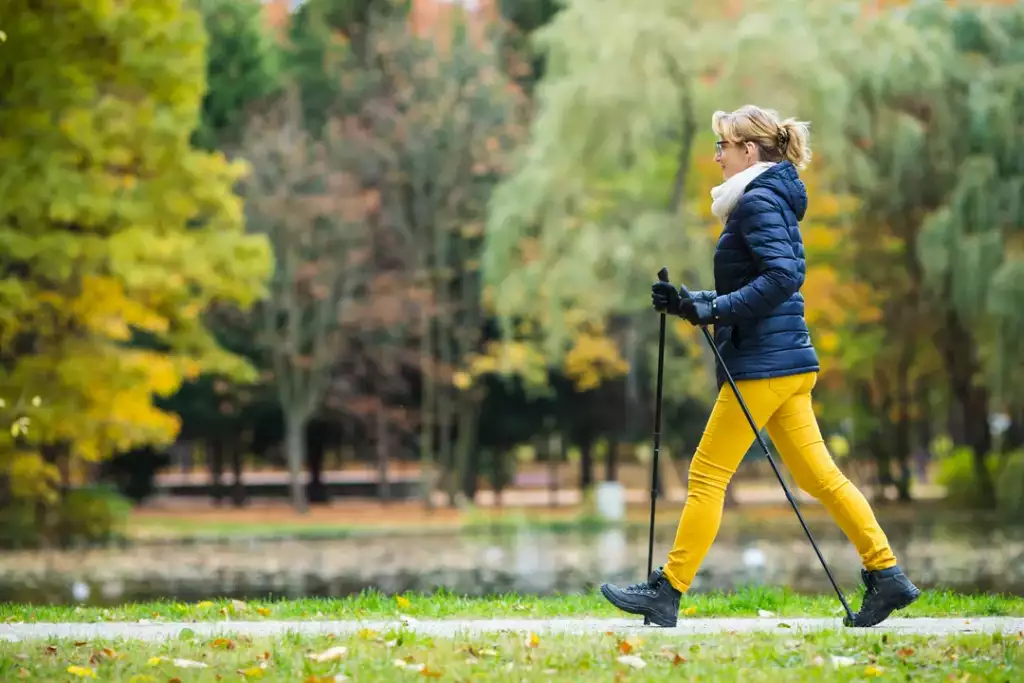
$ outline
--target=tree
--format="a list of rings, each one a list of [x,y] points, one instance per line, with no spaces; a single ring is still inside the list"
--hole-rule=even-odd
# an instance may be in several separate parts
[[[254,105],[265,101],[279,90],[282,64],[281,51],[265,27],[266,21],[262,4],[248,0],[194,0],[202,13],[207,37],[207,88],[203,97],[202,116],[192,142],[201,148],[227,150],[236,148]]]
[[[413,334],[417,338],[421,380],[420,452],[424,475],[424,496],[428,495],[427,477],[435,460],[446,472],[449,497],[454,502],[476,446],[476,430],[482,398],[481,389],[472,385],[466,372],[474,355],[481,351],[485,309],[479,269],[488,199],[508,167],[510,154],[525,134],[523,99],[501,71],[499,56],[490,41],[478,46],[467,33],[457,30],[451,42],[442,45],[409,34],[404,22],[379,16],[368,23],[360,62],[369,65],[362,73],[367,80],[359,115],[366,124],[363,138],[352,138],[352,160],[367,190],[380,198],[381,226],[393,235],[415,308]]]
[[[1020,301],[1022,261],[1014,247],[1021,222],[1020,173],[1004,135],[1021,124],[1019,79],[1022,15],[1019,6],[954,8],[942,2],[923,2],[904,14],[882,14],[863,28],[872,48],[856,47],[857,54],[868,58],[846,63],[848,92],[838,109],[846,114],[835,122],[842,130],[836,155],[846,161],[844,179],[861,203],[857,244],[884,256],[895,268],[873,272],[877,289],[890,292],[887,326],[900,349],[895,397],[904,416],[916,358],[929,359],[922,350],[938,346],[955,418],[954,441],[972,448],[981,501],[994,502],[994,488],[986,462],[992,443],[988,420],[993,386],[1006,406],[1022,400],[1012,369],[1020,367],[1020,307],[1009,302]],[[916,334],[934,328],[934,341],[923,343]],[[905,432],[899,440],[902,451],[909,445]]]
[[[219,156],[194,150],[188,140],[197,123],[204,84],[204,35],[199,14],[173,0],[154,0],[143,8],[96,1],[58,3],[43,10],[29,2],[6,3],[0,11],[0,23],[11,31],[0,57],[1,126],[12,133],[0,141],[0,271],[0,396],[42,396],[26,436],[15,443],[3,436],[0,452],[9,491],[17,495],[16,473],[59,470],[64,484],[82,479],[82,465],[140,445],[169,443],[177,435],[178,419],[154,406],[153,396],[173,394],[183,379],[207,371],[251,379],[251,367],[219,347],[202,322],[201,312],[215,301],[248,306],[260,292],[269,261],[264,239],[243,234],[240,200],[230,191],[245,169]]]
[[[363,192],[358,177],[346,170],[343,153],[346,130],[355,123],[335,117],[319,140],[307,133],[297,95],[293,89],[268,115],[256,117],[244,136],[243,153],[253,166],[253,174],[244,189],[250,229],[267,236],[274,253],[275,266],[267,297],[260,305],[263,328],[262,336],[285,421],[286,454],[290,473],[293,506],[301,513],[308,507],[300,476],[306,462],[305,441],[307,424],[319,408],[330,379],[330,368],[343,348],[340,330],[366,277],[370,237],[365,215],[375,195]]]

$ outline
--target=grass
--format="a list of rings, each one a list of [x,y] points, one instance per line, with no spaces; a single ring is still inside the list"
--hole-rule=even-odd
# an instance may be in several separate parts
[[[365,631],[342,638],[291,635],[273,638],[199,638],[193,635],[161,642],[123,641],[72,642],[67,640],[0,643],[0,680],[97,680],[136,683],[247,681],[251,680],[320,683],[347,681],[546,681],[662,681],[666,680],[770,682],[823,681],[1012,681],[1024,679],[1024,636],[959,635],[940,638],[819,632],[778,635],[760,633],[681,637],[659,634],[628,637],[603,633],[583,635],[519,635],[507,633],[445,639],[429,637],[400,628],[380,633]]]
[[[403,615],[419,618],[492,618],[496,617],[539,618],[584,616],[615,617],[623,615],[595,592],[549,597],[524,596],[513,594],[479,598],[464,597],[445,592],[391,596],[374,591],[368,591],[355,596],[337,599],[265,600],[248,601],[218,600],[189,603],[167,601],[109,607],[72,607],[37,605],[0,604],[0,622],[54,622],[139,621],[206,621],[227,619],[339,619],[396,618]],[[688,595],[682,605],[685,615],[704,617],[731,616],[757,616],[762,609],[787,617],[809,616],[832,617],[842,615],[838,601],[830,595],[809,596],[774,587],[749,587],[728,593],[716,592]],[[989,594],[972,596],[945,591],[926,591],[918,601],[900,614],[908,616],[1024,616],[1024,598]],[[856,609],[860,599],[850,594],[851,605]]]

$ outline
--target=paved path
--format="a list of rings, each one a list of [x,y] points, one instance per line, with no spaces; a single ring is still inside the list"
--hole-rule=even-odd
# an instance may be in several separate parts
[[[681,636],[730,632],[763,631],[781,633],[828,629],[866,635],[883,631],[915,635],[942,635],[1001,631],[1010,634],[1024,633],[1024,618],[892,618],[873,629],[845,629],[839,619],[777,618],[750,618],[680,619],[676,629],[662,629],[643,626],[641,619],[566,619],[418,620],[414,619],[350,621],[234,621],[186,623],[122,622],[78,623],[29,623],[0,625],[0,640],[14,641],[32,639],[72,638],[79,639],[119,639],[160,640],[175,637],[183,629],[188,628],[201,637],[232,633],[237,635],[272,636],[293,632],[309,635],[332,633],[338,635],[369,629],[384,632],[390,629],[403,627],[432,636],[443,637],[501,631],[548,633],[591,633],[648,631]]]

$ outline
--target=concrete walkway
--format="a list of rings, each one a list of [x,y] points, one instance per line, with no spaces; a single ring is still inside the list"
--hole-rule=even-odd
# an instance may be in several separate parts
[[[1002,632],[1006,634],[1024,633],[1024,618],[985,617],[981,618],[891,618],[879,626],[868,629],[846,629],[840,619],[806,618],[761,618],[680,619],[676,628],[670,629],[643,626],[642,619],[564,619],[418,620],[414,619],[350,621],[244,621],[155,623],[151,622],[47,623],[0,624],[0,640],[13,641],[56,638],[161,640],[175,637],[186,627],[202,638],[225,634],[260,636],[275,636],[293,633],[308,635],[328,634],[343,635],[365,629],[385,632],[391,629],[405,628],[436,637],[447,637],[503,631],[544,633],[601,634],[610,631],[624,633],[643,632],[682,636],[717,633],[762,631],[782,634],[827,629],[862,635],[884,632],[914,635],[940,635]]]

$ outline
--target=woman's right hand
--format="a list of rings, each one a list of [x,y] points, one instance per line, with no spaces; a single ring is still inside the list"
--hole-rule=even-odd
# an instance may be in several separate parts
[[[674,315],[679,315],[681,308],[682,298],[679,292],[671,283],[659,281],[653,284],[651,290],[651,297],[654,310],[658,312]]]

